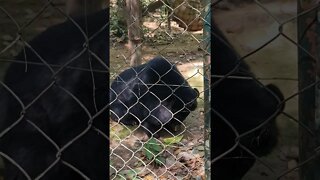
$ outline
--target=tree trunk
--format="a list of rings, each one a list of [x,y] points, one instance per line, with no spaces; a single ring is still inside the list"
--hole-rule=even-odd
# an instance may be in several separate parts
[[[131,57],[130,58],[130,66],[135,66],[141,64],[142,46],[141,48],[142,40],[142,33],[141,18],[142,14],[141,12],[140,1],[138,0],[126,0],[127,23],[128,31],[128,43]]]

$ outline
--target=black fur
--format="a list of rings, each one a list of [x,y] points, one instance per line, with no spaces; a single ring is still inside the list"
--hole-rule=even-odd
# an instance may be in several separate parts
[[[114,81],[111,86],[110,93],[110,97],[111,103],[110,107],[111,113],[111,119],[122,123],[126,125],[132,125],[136,124],[142,126],[149,137],[153,136],[160,137],[156,133],[161,130],[163,125],[167,129],[172,132],[175,126],[182,123],[191,111],[195,110],[197,106],[197,102],[196,100],[199,94],[198,90],[191,88],[189,84],[175,66],[163,58],[157,57],[142,65],[128,69],[121,73]]]
[[[250,77],[254,77],[246,63],[242,62],[238,65],[239,56],[213,21],[212,47],[213,51],[212,56],[212,70],[211,74],[214,75],[212,79],[212,91],[213,125],[212,130],[213,134],[213,138],[212,148],[213,152],[212,157],[214,159],[227,151],[235,145],[237,140],[236,134],[232,129],[225,121],[228,121],[236,130],[240,135],[252,129],[265,122],[270,117],[275,114],[274,118],[257,130],[247,135],[240,138],[240,143],[258,156],[264,156],[271,152],[276,145],[277,141],[278,132],[275,120],[276,116],[283,110],[284,104],[280,106],[280,103],[284,98],[279,88],[272,84],[270,84],[264,87],[260,85],[253,79],[222,79],[217,76],[223,76],[234,70],[230,75],[235,76]],[[238,145],[234,150],[224,156],[220,159],[214,162],[212,167],[213,171],[213,179],[218,180],[240,180],[255,163],[255,158]]]
[[[75,18],[82,31],[89,36],[89,49],[69,63],[68,66],[87,69],[95,69],[94,73],[78,69],[64,68],[55,76],[43,62],[61,66],[67,63],[84,49],[85,37],[74,23],[69,21],[53,26],[37,36],[29,43],[32,48],[25,48],[26,57],[23,51],[15,58],[22,62],[34,62],[43,64],[37,65],[19,63],[12,63],[5,76],[4,83],[14,92],[24,105],[24,110],[18,100],[0,84],[0,118],[0,133],[18,120],[22,120],[0,138],[0,151],[6,154],[22,167],[33,180],[51,165],[53,165],[41,179],[84,179],[78,174],[62,162],[66,162],[77,169],[91,179],[107,179],[108,157],[108,145],[107,140],[102,134],[97,132],[95,127],[107,135],[108,97],[108,57],[109,40],[108,35],[108,9],[87,16],[87,26],[85,17]],[[5,159],[4,179],[9,180],[19,180],[26,179],[22,172],[14,165]],[[49,141],[28,121],[32,122],[54,141],[57,146],[63,149],[60,155],[54,144]],[[55,72],[60,68],[49,65]],[[75,139],[81,132],[86,132],[81,136]],[[86,129],[91,122],[93,127]],[[77,101],[81,102],[84,107],[80,106]],[[22,119],[18,119],[23,113]],[[73,140],[73,144],[67,144]]]

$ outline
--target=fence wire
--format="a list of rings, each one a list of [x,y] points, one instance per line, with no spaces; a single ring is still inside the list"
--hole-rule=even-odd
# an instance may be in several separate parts
[[[106,124],[105,124],[108,111],[108,87],[106,78],[109,72],[108,63],[108,30],[109,26],[108,11],[104,9],[92,14],[83,10],[87,15],[76,17],[65,13],[65,4],[61,1],[48,0],[48,1],[17,2],[13,1],[0,2],[1,30],[1,36],[0,65],[2,74],[0,84],[1,119],[0,124],[0,144],[1,168],[0,179],[104,179],[109,176],[106,171],[107,163],[108,140]]]
[[[316,135],[317,128],[312,125],[312,120],[307,123],[298,118],[298,97],[316,88],[319,82],[315,80],[304,86],[298,87],[298,67],[297,50],[309,56],[315,63],[318,59],[315,54],[298,43],[308,36],[307,31],[315,33],[312,29],[317,19],[315,15],[313,21],[307,22],[308,26],[299,28],[303,30],[297,39],[297,19],[311,14],[316,14],[319,5],[312,6],[301,12],[297,13],[297,1],[250,1],[244,2],[228,0],[219,0],[212,3],[213,12],[212,37],[213,50],[211,78],[213,127],[212,132],[212,175],[213,179],[299,179],[299,170],[318,159],[318,142],[311,142],[316,145],[312,149],[308,149],[309,155],[301,160],[301,148],[304,144],[299,133],[304,132],[304,138],[312,140]],[[299,68],[300,73],[304,71]],[[299,61],[299,66],[303,64]]]
[[[150,1],[141,1],[142,19],[140,30],[142,39],[132,39],[126,36],[128,30],[134,23],[126,27],[126,11],[121,11],[127,1],[110,1],[110,45],[108,39],[109,25],[107,12],[101,12],[84,19],[75,18],[65,13],[64,3],[48,0],[31,2],[30,9],[20,10],[19,2],[0,2],[1,33],[0,56],[1,79],[0,84],[1,121],[0,126],[0,156],[2,160],[0,178],[31,179],[104,179],[108,177],[112,179],[205,179],[205,147],[207,143],[204,134],[204,110],[204,85],[203,58],[207,53],[201,27],[205,21],[203,14],[208,5],[196,0]],[[316,141],[312,156],[299,161],[298,127],[314,138],[316,130],[298,119],[297,97],[318,86],[319,80],[297,89],[296,57],[291,52],[302,51],[317,62],[317,57],[299,44],[295,30],[297,19],[315,12],[319,6],[311,7],[297,15],[294,1],[278,2],[250,1],[246,4],[241,4],[237,1],[220,0],[212,2],[213,16],[212,29],[213,53],[211,78],[212,102],[212,155],[211,167],[213,179],[299,179],[298,171],[318,158],[319,147]],[[115,117],[109,122],[110,140],[107,134],[106,118],[109,106],[109,92],[117,98],[110,100],[110,106],[116,104],[123,108],[119,111],[111,110]],[[299,38],[304,38],[317,19],[313,19]],[[143,65],[130,67],[133,57],[140,59]],[[137,46],[132,50],[132,44],[124,44],[128,40],[135,40]],[[177,92],[185,90],[189,92],[188,97]],[[110,73],[110,90],[106,77]],[[243,12],[250,12],[243,17]],[[106,53],[110,46],[110,54]],[[106,169],[109,165],[109,175]]]
[[[205,143],[204,134],[204,102],[203,67],[204,55],[208,53],[204,46],[206,42],[203,36],[203,29],[205,7],[210,8],[209,4],[203,4],[198,0],[178,0],[174,1],[140,1],[142,12],[141,26],[135,27],[143,33],[142,39],[132,49],[132,44],[128,43],[127,46],[133,50],[123,48],[126,41],[125,34],[117,36],[117,32],[123,32],[117,17],[123,16],[133,20],[125,30],[133,31],[132,27],[137,25],[138,17],[132,14],[126,15],[119,12],[127,6],[128,1],[111,1],[111,39],[114,43],[110,50],[110,111],[111,115],[110,128],[110,179],[205,179],[204,163],[205,155],[204,147]],[[139,66],[130,67],[131,61],[141,53]],[[129,34],[128,40],[134,40],[135,32],[128,32],[134,34],[132,38]],[[127,8],[125,13],[129,13]]]

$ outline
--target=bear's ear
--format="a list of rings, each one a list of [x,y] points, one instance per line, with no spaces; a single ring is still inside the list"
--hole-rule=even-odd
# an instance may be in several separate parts
[[[195,90],[197,94],[197,99],[200,95],[200,93],[198,89],[196,88],[193,89]]]

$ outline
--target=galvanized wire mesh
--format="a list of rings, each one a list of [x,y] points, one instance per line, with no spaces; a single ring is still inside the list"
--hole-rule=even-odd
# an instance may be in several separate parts
[[[197,1],[148,1],[141,5],[143,19],[142,24],[143,37],[137,46],[142,49],[141,60],[141,65],[130,67],[130,60],[138,51],[129,51],[123,48],[125,44],[115,43],[110,50],[110,79],[112,80],[110,88],[110,109],[111,113],[110,130],[110,179],[195,179],[204,178],[204,132],[203,73],[203,58],[207,52],[203,45],[205,41],[202,33],[204,7],[209,6]],[[111,1],[111,6],[116,10],[122,4]],[[150,10],[156,3],[160,3],[159,8]],[[123,38],[114,37],[114,42],[120,42]],[[199,92],[199,98],[196,91],[192,88],[197,88]],[[197,101],[197,108],[195,109],[195,101]]]
[[[161,123],[160,128],[150,133],[148,138],[144,137],[145,131],[139,132],[147,118],[137,120],[135,126],[129,126],[122,123],[119,116],[115,121],[110,121],[110,132],[109,165],[107,155],[108,149],[107,127],[105,123],[108,111],[108,91],[115,93],[119,97],[119,92],[108,88],[107,75],[109,71],[106,52],[109,46],[107,36],[108,20],[102,21],[99,28],[90,32],[89,19],[82,24],[75,18],[66,15],[59,4],[54,1],[42,1],[35,10],[19,11],[18,2],[0,3],[1,24],[6,28],[1,28],[0,68],[3,68],[0,89],[1,116],[0,131],[0,156],[5,162],[6,170],[2,170],[8,177],[24,179],[49,179],[53,177],[67,179],[103,179],[107,177],[114,179],[189,179],[204,178],[204,147],[206,140],[203,135],[204,123],[203,81],[203,56],[208,53],[204,47],[205,41],[199,28],[204,21],[202,15],[206,6],[198,1],[183,1],[182,5],[173,5],[176,1],[160,1],[162,6],[151,12],[144,8],[156,1],[148,1],[144,7],[142,32],[144,36],[139,45],[143,52],[141,56],[143,64],[147,63],[156,56],[161,57],[175,74],[184,78],[189,83],[168,84],[163,80],[169,71],[159,73],[157,69],[152,70],[155,81],[149,84],[138,74],[147,67],[138,70],[129,67],[129,60],[133,54],[127,50],[124,45],[117,42],[126,41],[125,37],[110,37],[110,85],[126,69],[134,70],[141,89],[153,95],[152,101],[157,103],[153,109],[143,106],[149,112],[147,117],[161,107],[173,117],[180,109],[191,113],[184,119],[176,119],[181,131],[174,132],[176,126],[164,126],[170,121],[160,122],[158,117],[154,117],[155,123]],[[315,13],[319,6],[315,6],[297,15],[294,1],[276,2],[253,1],[249,4],[240,6],[232,1],[228,1],[232,6],[221,5],[226,1],[219,0],[212,3],[214,22],[212,23],[213,61],[223,64],[213,64],[211,85],[213,106],[211,111],[213,115],[212,146],[213,151],[211,164],[213,176],[217,179],[230,177],[248,179],[299,179],[297,171],[317,159],[319,147],[315,145],[312,155],[303,160],[299,160],[298,128],[313,137],[317,131],[298,119],[297,97],[318,86],[317,80],[304,87],[297,88],[296,56],[291,54],[298,49],[309,55],[316,62],[317,58],[298,43],[295,32],[296,22],[299,17]],[[181,88],[197,88],[201,95],[197,98],[198,108],[192,111],[183,108],[189,103],[174,92]],[[39,42],[29,42],[31,36],[36,36],[49,27],[66,19],[69,23],[70,29],[64,28],[59,35],[53,34]],[[215,58],[215,54],[231,47],[239,53],[229,52],[226,56],[235,55],[235,61],[230,67],[223,61]],[[237,101],[255,96],[257,91],[266,93],[266,101],[262,101],[262,96],[258,96],[255,103]],[[172,112],[170,99],[181,100],[183,107]],[[229,97],[222,96],[221,101],[217,101],[218,87],[231,93]],[[279,87],[284,95],[284,100],[274,92],[274,86],[266,86],[270,82]],[[301,39],[307,36],[306,32],[312,28],[316,20],[316,16],[302,32]],[[253,88],[244,89],[242,96],[234,97],[248,81]],[[143,95],[132,92],[137,103],[144,104]],[[168,98],[155,94],[157,88],[166,89]],[[75,42],[69,38],[78,35],[82,38]],[[229,160],[234,163],[223,165],[218,163]],[[221,28],[226,39],[218,32],[217,27]],[[270,98],[274,100],[270,106],[266,105]],[[249,71],[244,62],[249,64],[253,73]],[[248,121],[254,117],[259,117],[256,122]],[[160,138],[153,138],[161,129]],[[277,136],[278,142],[276,147],[273,140]],[[218,39],[222,43],[218,46],[214,46]],[[111,1],[111,12],[116,2]],[[229,100],[234,103],[221,105]],[[274,125],[279,126],[276,134]],[[221,11],[231,7],[231,11]],[[35,29],[38,33],[32,33],[31,29]],[[129,87],[133,82],[125,82]],[[239,86],[227,86],[228,83]],[[125,108],[128,112],[131,106]],[[277,124],[273,123],[277,117]],[[109,175],[106,170],[109,166]],[[67,32],[71,33],[63,36]]]
[[[16,1],[0,2],[1,34],[0,66],[3,72],[0,83],[0,117],[0,156],[4,163],[1,167],[1,178],[9,179],[105,179],[108,175],[106,170],[107,162],[108,140],[107,136],[106,119],[108,111],[108,81],[107,76],[109,71],[108,64],[108,13],[106,9],[93,14],[80,17],[72,17],[64,12],[64,3],[49,0],[28,2]]]
[[[298,141],[300,132],[304,133],[303,137],[317,144],[316,140],[312,140],[316,132],[316,128],[312,125],[312,119],[307,123],[300,121],[298,115],[298,97],[317,87],[318,81],[309,81],[308,85],[298,87],[298,67],[297,50],[306,54],[316,62],[317,58],[314,54],[297,43],[308,36],[306,32],[315,33],[316,31],[310,28],[315,26],[316,16],[307,22],[308,26],[299,27],[301,36],[297,39],[297,19],[315,13],[319,6],[311,6],[301,13],[297,13],[297,1],[255,1],[245,2],[220,0],[212,3],[214,23],[212,25],[212,85],[212,112],[213,116],[212,143],[212,174],[214,179],[299,179],[299,170],[317,161],[318,153],[317,145],[307,151],[312,152],[304,159],[300,159],[303,152],[299,151],[304,142]],[[282,100],[279,89],[284,96]],[[273,83],[278,89],[271,85],[267,85]]]

